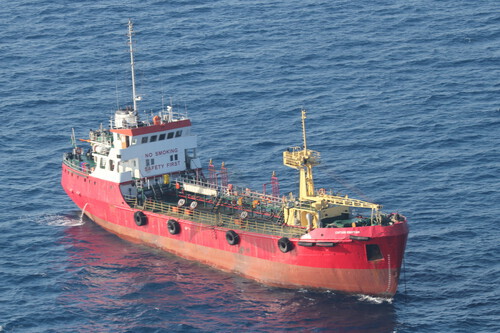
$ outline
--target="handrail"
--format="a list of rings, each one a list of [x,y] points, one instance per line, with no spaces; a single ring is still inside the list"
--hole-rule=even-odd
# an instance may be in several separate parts
[[[63,159],[63,163],[69,167],[75,170],[86,174],[90,174],[92,171],[92,167],[95,167],[95,164],[93,164],[88,161],[81,161],[77,160],[79,162],[77,163],[74,162],[75,160]],[[82,162],[84,162],[89,164],[89,166],[88,168],[84,168],[79,164]]]
[[[174,217],[184,219],[188,219],[195,222],[213,226],[222,227],[230,229],[243,230],[259,233],[284,237],[297,238],[305,233],[305,228],[301,227],[274,224],[270,222],[260,221],[251,218],[243,219],[221,213],[215,213],[205,212],[198,210],[192,210],[186,207],[179,207],[176,205],[148,198],[140,205],[136,197],[125,196],[125,200],[132,208],[144,210],[162,214],[167,214]]]
[[[182,185],[183,184],[197,185],[201,186],[205,188],[210,188],[215,190],[224,195],[234,197],[243,197],[247,198],[251,200],[262,200],[278,205],[283,205],[283,198],[260,192],[252,191],[250,189],[237,186],[233,185],[224,186],[217,184],[213,184],[207,181],[198,180],[194,179],[190,179],[181,177],[178,182]]]
[[[93,131],[91,130],[89,134],[89,140],[91,143],[98,144],[104,144],[110,147],[112,146],[113,138],[113,134],[107,130],[99,130]]]
[[[365,208],[370,208],[376,210],[380,210],[382,206],[378,204],[373,203],[357,199],[352,199],[347,196],[344,197],[325,194],[319,194],[318,197],[320,200],[324,200],[333,204],[352,207]]]

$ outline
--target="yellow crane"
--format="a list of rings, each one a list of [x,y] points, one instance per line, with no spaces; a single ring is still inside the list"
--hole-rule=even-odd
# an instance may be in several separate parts
[[[305,121],[306,117],[306,111],[301,109],[303,143],[303,147],[292,147],[283,152],[283,163],[287,166],[299,170],[299,195],[297,203],[293,209],[289,203],[285,211],[285,221],[289,224],[296,224],[307,225],[312,228],[318,226],[318,223],[324,215],[333,214],[348,213],[350,207],[372,209],[372,219],[379,216],[380,205],[356,199],[352,199],[347,196],[342,196],[330,195],[322,191],[316,192],[314,188],[313,167],[320,164],[320,153],[307,148],[307,141]],[[333,205],[338,207],[331,207]]]

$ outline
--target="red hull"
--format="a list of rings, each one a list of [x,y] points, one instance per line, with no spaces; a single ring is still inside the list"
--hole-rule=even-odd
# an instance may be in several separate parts
[[[333,247],[324,247],[318,246],[306,247],[298,245],[299,239],[290,239],[295,246],[290,252],[284,253],[279,250],[277,242],[280,237],[240,230],[236,230],[241,239],[238,245],[229,245],[226,239],[227,228],[217,227],[194,222],[187,219],[176,219],[181,227],[181,232],[173,236],[168,232],[167,223],[169,216],[145,211],[149,223],[143,226],[137,226],[134,220],[134,210],[127,205],[120,192],[118,184],[97,179],[73,170],[63,164],[62,186],[78,207],[83,210],[87,216],[107,230],[125,239],[157,247],[185,258],[194,260],[225,271],[233,272],[266,284],[285,287],[317,288],[387,297],[392,297],[396,292],[408,231],[407,222],[400,222],[390,226],[379,226],[336,229],[332,228],[316,229],[310,233],[310,241],[339,243]],[[367,244],[377,244],[383,255],[382,259],[368,261],[367,256]],[[354,233],[356,236],[369,237],[368,241],[350,239],[349,235]]]

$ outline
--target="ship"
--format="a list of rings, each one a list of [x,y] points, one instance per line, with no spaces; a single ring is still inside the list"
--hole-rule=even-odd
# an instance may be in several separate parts
[[[88,139],[76,139],[74,129],[72,135],[72,149],[63,154],[61,183],[64,190],[85,216],[108,231],[126,240],[154,247],[223,271],[234,273],[270,286],[311,290],[328,290],[351,294],[361,294],[387,298],[393,297],[397,291],[409,229],[406,217],[399,213],[383,213],[380,205],[314,186],[313,168],[321,162],[320,153],[308,148],[306,132],[306,110],[301,111],[302,130],[301,145],[288,148],[283,151],[283,164],[298,171],[298,193],[280,194],[278,177],[272,172],[271,180],[259,191],[229,183],[228,171],[223,162],[218,169],[210,159],[206,168],[202,167],[197,145],[197,137],[191,130],[191,121],[187,114],[170,105],[145,117],[139,117],[138,102],[142,99],[136,94],[133,40],[133,23],[128,20],[128,38],[132,84],[132,105],[116,110],[110,120],[109,129],[101,124],[97,130],[90,130]]]

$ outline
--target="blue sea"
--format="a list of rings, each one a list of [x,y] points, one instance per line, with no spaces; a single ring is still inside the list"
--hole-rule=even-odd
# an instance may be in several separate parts
[[[471,332],[500,332],[500,3],[494,0],[461,1],[401,0],[344,1],[301,0],[119,1],[16,0],[0,3],[0,107],[3,125],[0,134],[0,175],[2,206],[0,218],[0,332]],[[62,153],[69,150],[72,127],[79,138],[86,138],[89,129],[108,124],[115,108],[131,103],[130,67],[126,33],[128,18],[134,21],[137,80],[141,116],[171,103],[191,117],[205,167],[211,158],[218,167],[224,161],[230,173],[230,182],[260,191],[276,170],[282,194],[297,190],[297,172],[282,165],[281,152],[289,146],[301,144],[300,109],[307,109],[308,147],[321,152],[322,164],[315,169],[316,185],[382,204],[386,212],[397,211],[409,217],[410,234],[398,293],[390,300],[327,291],[278,289],[122,240],[84,218],[59,185]]]

